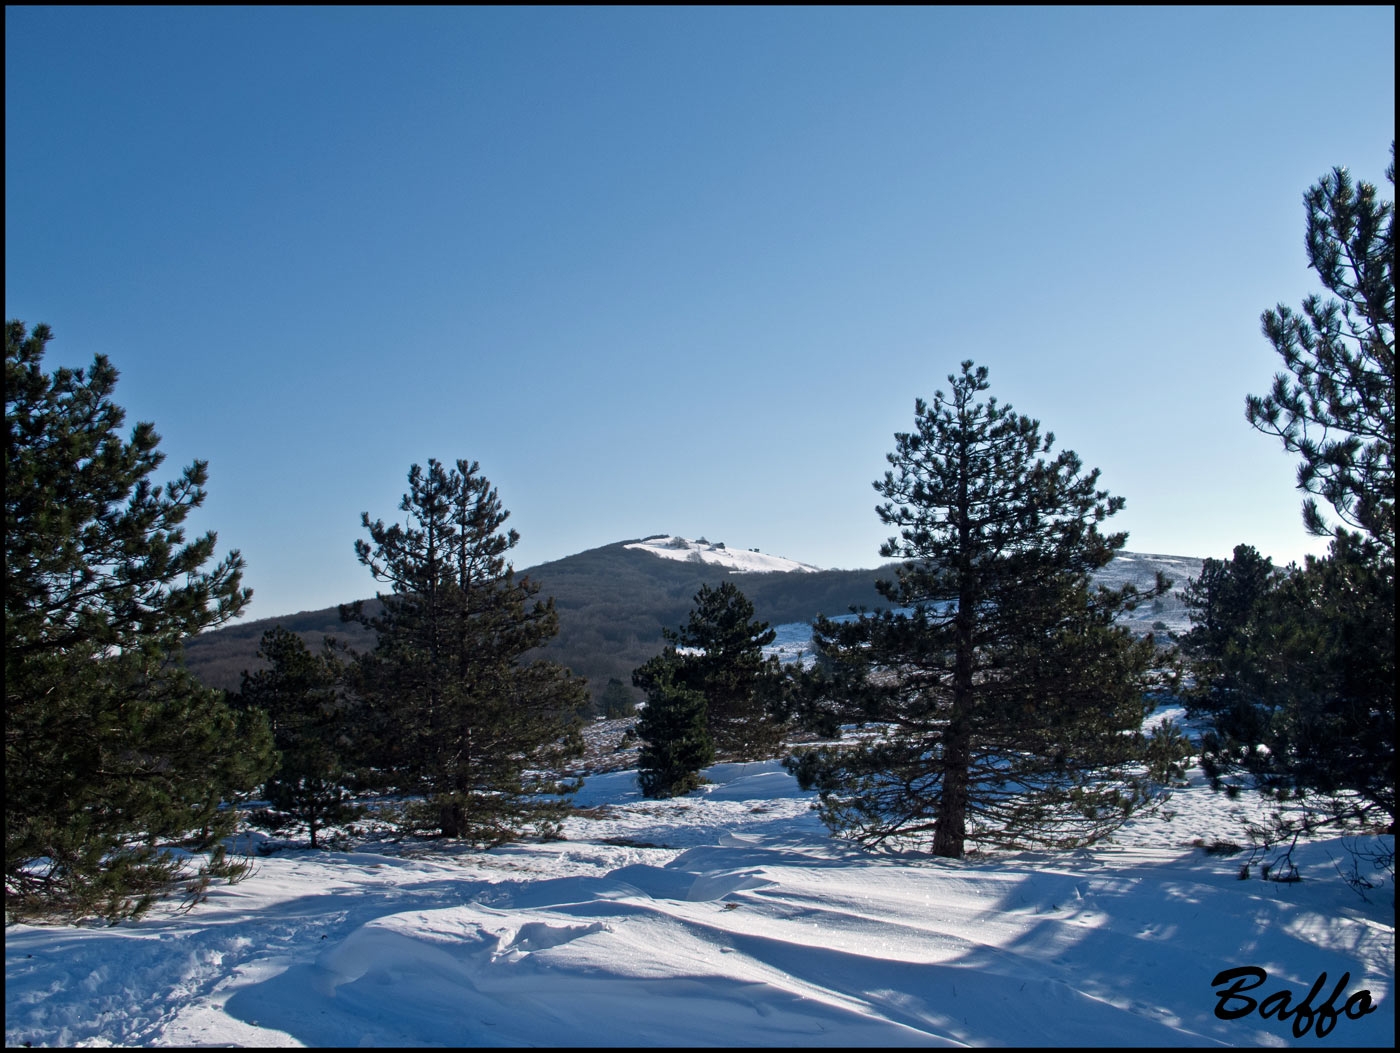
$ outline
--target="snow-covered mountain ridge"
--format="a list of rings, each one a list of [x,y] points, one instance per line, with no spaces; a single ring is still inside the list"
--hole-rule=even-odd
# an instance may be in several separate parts
[[[1144,590],[1151,588],[1159,571],[1171,581],[1171,591],[1126,614],[1121,621],[1136,632],[1184,632],[1190,628],[1188,614],[1180,598],[1181,590],[1201,573],[1203,560],[1195,557],[1123,551],[1093,576],[1097,584],[1116,588],[1131,583]],[[691,539],[676,535],[651,535],[639,541],[624,543],[622,548],[646,552],[664,559],[722,568],[739,574],[819,573],[821,568],[784,557],[770,555],[754,550],[736,550],[703,538]],[[784,625],[779,628],[800,632],[802,627]]]
[[[662,558],[723,567],[742,573],[818,572],[821,568],[782,557],[764,554],[756,550],[730,550],[722,543],[711,543],[702,537],[694,540],[672,535],[654,535],[637,542],[626,544],[624,548],[645,551]]]

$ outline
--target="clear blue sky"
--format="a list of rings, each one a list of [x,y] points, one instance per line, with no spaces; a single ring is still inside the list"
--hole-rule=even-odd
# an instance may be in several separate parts
[[[1114,522],[1138,551],[1220,557],[1242,540],[1282,563],[1325,548],[1302,529],[1292,456],[1243,420],[1245,394],[1264,392],[1282,363],[1258,329],[1261,311],[1318,290],[1304,255],[1302,193],[1335,164],[1382,186],[1394,128],[1394,8],[160,9],[18,7],[6,9],[6,317],[53,326],[48,367],[84,365],[101,351],[121,370],[116,400],[163,435],[164,479],[197,457],[210,461],[209,500],[190,522],[246,556],[256,618],[372,595],[377,586],[352,553],[362,511],[393,521],[411,463],[478,459],[521,532],[517,568],[626,538],[670,531],[834,567],[874,567],[886,530],[872,511],[892,438],[966,357],[990,368],[993,395],[1038,419],[1128,502]]]

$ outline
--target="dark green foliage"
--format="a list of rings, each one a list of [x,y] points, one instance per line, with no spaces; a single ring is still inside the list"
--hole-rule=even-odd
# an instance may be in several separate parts
[[[1395,821],[1395,580],[1394,449],[1395,411],[1393,202],[1379,200],[1375,186],[1354,183],[1340,167],[1306,192],[1308,263],[1335,299],[1308,296],[1300,316],[1282,305],[1263,314],[1263,329],[1289,371],[1276,376],[1269,396],[1247,398],[1246,417],[1256,429],[1279,436],[1286,450],[1301,456],[1297,487],[1313,495],[1304,502],[1303,521],[1310,533],[1333,537],[1328,556],[1282,572],[1269,571],[1255,552],[1242,546],[1224,564],[1211,563],[1187,595],[1196,625],[1183,641],[1196,678],[1190,704],[1214,726],[1203,742],[1202,764],[1215,786],[1234,793],[1247,784],[1280,799],[1306,799],[1308,806],[1291,818],[1277,818],[1267,836],[1285,841],[1306,825]],[[1331,527],[1317,505],[1318,496],[1330,503],[1344,526]]]
[[[1251,545],[1237,545],[1230,560],[1205,559],[1200,576],[1188,582],[1180,594],[1190,614],[1193,628],[1179,639],[1181,652],[1191,665],[1196,682],[1187,694],[1197,712],[1228,709],[1243,690],[1239,678],[1251,675],[1258,656],[1251,654],[1264,604],[1283,576],[1268,559],[1260,555]]]
[[[1183,603],[1191,613],[1192,629],[1180,639],[1183,651],[1192,654],[1222,654],[1280,578],[1280,573],[1269,559],[1261,555],[1251,545],[1236,545],[1230,560],[1205,559],[1199,577],[1190,580],[1180,593]]]
[[[259,654],[262,638],[269,631],[279,627],[295,633],[311,648],[319,648],[326,636],[334,636],[338,646],[347,650],[366,651],[373,648],[377,637],[366,625],[342,622],[339,606],[250,621],[240,621],[200,635],[184,648],[185,666],[207,686],[234,692],[240,690],[243,672],[255,672],[268,668],[268,663]],[[381,607],[376,599],[362,600],[362,610],[368,616],[377,615]]]
[[[1235,792],[1248,785],[1283,800],[1315,798],[1310,822],[1346,820],[1395,824],[1394,581],[1369,556],[1374,551],[1353,534],[1341,533],[1327,559],[1308,558],[1304,567],[1262,573],[1258,554],[1245,546],[1236,547],[1234,560],[1207,563],[1210,587],[1197,586],[1187,592],[1195,628],[1181,640],[1196,680],[1186,699],[1192,713],[1209,719],[1213,728],[1202,740],[1202,766],[1216,788]]]
[[[6,907],[8,918],[98,916],[112,920],[141,914],[161,895],[175,891],[197,899],[212,876],[236,877],[246,868],[226,862],[219,839],[230,831],[235,814],[220,804],[261,781],[273,759],[269,731],[259,714],[234,714],[219,693],[203,687],[177,664],[182,641],[236,615],[251,594],[241,587],[242,560],[235,551],[206,573],[217,540],[212,532],[187,544],[181,523],[203,501],[206,464],[198,460],[168,487],[153,486],[148,477],[163,462],[153,424],[140,423],[122,440],[123,410],[109,400],[118,375],[105,356],[97,355],[90,370],[42,372],[41,362],[51,331],[7,322],[5,491]],[[209,862],[194,872],[159,842],[186,838],[198,850],[214,850]]]
[[[709,732],[718,756],[746,761],[771,757],[781,744],[781,727],[766,713],[765,702],[772,693],[768,684],[778,676],[778,661],[764,657],[763,650],[776,636],[766,623],[755,622],[753,606],[735,584],[726,582],[716,588],[701,586],[686,625],[679,630],[662,630],[672,647],[634,672],[634,683],[646,690],[663,669],[680,684],[701,694],[705,699]]]
[[[881,553],[906,559],[894,582],[881,582],[880,591],[895,607],[843,624],[819,619],[814,637],[824,659],[807,679],[806,711],[825,730],[852,723],[875,725],[869,737],[810,750],[791,764],[803,785],[821,791],[820,815],[836,831],[873,844],[892,838],[926,839],[936,856],[962,857],[966,843],[1070,845],[1101,839],[1156,796],[1181,744],[1159,736],[1154,748],[1140,731],[1159,658],[1151,638],[1136,640],[1113,620],[1120,611],[1164,589],[1091,589],[1090,576],[1123,546],[1125,534],[1101,535],[1097,525],[1123,505],[1096,488],[1097,471],[1085,474],[1072,451],[1045,462],[1054,436],[1041,437],[1038,423],[977,395],[988,387],[985,371],[965,361],[950,398],[916,403],[916,432],[896,435],[897,451],[887,456],[895,470],[874,486],[887,500],[877,509],[882,521],[899,529]]]
[[[1287,372],[1276,375],[1269,396],[1248,396],[1245,414],[1254,428],[1279,436],[1288,452],[1299,453],[1298,488],[1328,500],[1343,523],[1368,535],[1382,550],[1379,558],[1394,564],[1394,453],[1395,411],[1393,202],[1380,200],[1373,184],[1354,184],[1345,168],[1338,168],[1306,192],[1308,262],[1335,300],[1313,295],[1305,299],[1301,316],[1282,304],[1262,315],[1263,331],[1283,359]],[[1304,505],[1304,523],[1314,535],[1334,535],[1312,497]],[[1387,177],[1394,184],[1394,142]]]
[[[597,701],[597,707],[607,719],[616,719],[632,716],[637,710],[632,694],[622,680],[615,678],[610,678],[601,696]]]
[[[361,517],[371,542],[356,541],[357,556],[393,592],[379,595],[382,613],[371,617],[358,605],[344,613],[377,632],[377,646],[357,663],[357,689],[366,703],[375,762],[383,778],[403,792],[426,794],[428,801],[412,813],[416,827],[485,845],[517,839],[527,827],[544,837],[554,834],[568,807],[555,796],[577,788],[554,775],[582,751],[577,717],[586,700],[584,685],[556,663],[540,660],[523,664],[521,657],[548,641],[558,629],[553,603],[535,601],[538,585],[516,576],[504,557],[519,535],[497,532],[509,514],[475,462],[458,461],[454,471],[431,459],[426,473],[416,464],[409,473],[410,491],[400,504],[408,522],[390,526]]]
[[[311,848],[318,848],[318,831],[329,825],[349,822],[364,812],[353,804],[345,787],[347,776],[344,758],[353,745],[350,706],[343,693],[345,671],[329,639],[321,655],[313,655],[296,634],[278,627],[264,634],[258,655],[269,663],[268,669],[244,674],[241,692],[229,701],[237,708],[258,709],[267,715],[281,759],[276,771],[263,786],[263,796],[276,812],[307,825]]]
[[[673,648],[650,663],[646,683],[647,702],[636,728],[644,744],[639,756],[639,784],[645,796],[655,798],[673,797],[689,792],[702,784],[698,772],[714,760],[714,752],[707,725],[706,701],[703,695],[679,682],[676,675],[680,666]]]

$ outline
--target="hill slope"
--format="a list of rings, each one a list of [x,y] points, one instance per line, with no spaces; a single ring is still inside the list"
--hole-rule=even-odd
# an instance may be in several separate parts
[[[791,560],[662,535],[614,543],[526,569],[522,573],[541,585],[540,597],[554,597],[560,625],[559,637],[537,654],[560,662],[588,680],[594,698],[614,676],[630,688],[632,670],[663,648],[662,628],[676,628],[686,620],[700,586],[732,581],[753,601],[758,619],[774,625],[807,622],[819,615],[838,616],[860,606],[876,608],[886,605],[873,586],[876,578],[893,576],[893,564],[880,569],[820,570]],[[200,636],[186,646],[186,665],[208,685],[236,691],[242,670],[258,668],[256,653],[262,634],[277,625],[298,633],[314,648],[329,634],[360,650],[372,646],[373,634],[355,624],[342,624],[336,607],[233,625]],[[1105,584],[1149,583],[1157,569],[1165,570],[1178,587],[1200,572],[1201,560],[1124,552],[1098,576]],[[1171,595],[1138,613],[1131,627],[1145,632],[1155,620],[1182,629],[1186,622],[1178,600]],[[372,612],[377,601],[369,600],[365,608]]]

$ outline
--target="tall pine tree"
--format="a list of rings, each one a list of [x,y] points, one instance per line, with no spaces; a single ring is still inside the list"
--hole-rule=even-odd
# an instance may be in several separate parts
[[[372,713],[380,771],[403,791],[427,795],[427,803],[411,812],[416,828],[487,845],[513,840],[529,829],[544,837],[554,833],[568,806],[557,796],[577,788],[559,775],[565,763],[582,752],[577,716],[588,698],[583,682],[553,661],[521,662],[524,654],[552,639],[559,627],[552,600],[537,602],[538,585],[516,575],[504,556],[519,540],[516,531],[499,532],[509,514],[475,462],[457,461],[455,470],[430,459],[426,473],[415,463],[401,507],[407,522],[390,525],[361,516],[370,541],[356,541],[358,558],[393,591],[379,594],[383,613],[370,618],[357,606],[341,613],[377,631],[377,647],[360,662],[359,688]]]
[[[240,586],[243,562],[236,551],[207,571],[217,540],[212,532],[187,543],[182,523],[205,497],[206,462],[196,461],[168,486],[153,486],[149,477],[163,461],[153,424],[137,423],[128,442],[119,434],[126,414],[110,399],[118,374],[105,356],[97,355],[90,370],[41,369],[50,329],[11,321],[6,326],[5,494],[6,917],[96,915],[110,919],[139,915],[164,893],[199,897],[211,876],[237,877],[244,866],[226,862],[220,842],[236,816],[220,805],[236,792],[256,786],[273,762],[270,735],[261,714],[234,714],[218,692],[204,688],[178,664],[183,640],[238,615],[252,593]],[[162,843],[180,840],[213,853],[208,863],[193,870]]]
[[[1247,421],[1300,457],[1296,485],[1310,495],[1303,504],[1303,522],[1310,534],[1332,537],[1327,556],[1273,576],[1251,609],[1230,611],[1229,632],[1219,641],[1210,628],[1218,609],[1210,593],[1193,597],[1195,627],[1187,638],[1196,681],[1192,707],[1212,718],[1213,729],[1203,742],[1202,764],[1216,786],[1232,791],[1249,784],[1273,797],[1306,801],[1297,819],[1281,819],[1272,836],[1287,839],[1300,824],[1377,822],[1395,830],[1395,411],[1393,202],[1381,199],[1376,187],[1337,167],[1305,193],[1307,257],[1330,296],[1309,295],[1298,313],[1281,304],[1262,315],[1262,329],[1285,365],[1267,395],[1246,398]],[[1239,548],[1233,561],[1216,571],[1231,580],[1255,580]],[[1328,521],[1317,500],[1329,503],[1340,525]],[[1387,178],[1394,184],[1394,143]]]
[[[1048,461],[1054,435],[1041,436],[1039,423],[978,395],[988,388],[987,371],[965,361],[948,398],[938,391],[932,406],[916,401],[916,431],[897,435],[889,473],[874,485],[886,501],[876,509],[882,521],[900,531],[881,548],[881,556],[903,558],[896,580],[876,586],[894,608],[842,624],[819,619],[813,636],[825,659],[808,701],[826,724],[872,724],[874,734],[804,752],[792,764],[803,786],[820,790],[819,813],[834,831],[871,844],[895,838],[922,841],[938,856],[961,858],[968,844],[1069,846],[1105,837],[1160,793],[1147,762],[1177,752],[1162,739],[1153,747],[1140,732],[1158,658],[1152,639],[1136,640],[1113,618],[1141,598],[1134,589],[1093,591],[1089,574],[1111,560],[1127,535],[1102,535],[1097,527],[1124,504],[1097,487],[1098,471],[1081,474],[1081,460],[1069,450]]]
[[[1345,168],[1336,168],[1304,194],[1308,263],[1334,298],[1311,295],[1304,300],[1301,315],[1282,304],[1262,314],[1262,329],[1287,369],[1275,376],[1269,395],[1246,398],[1246,418],[1258,430],[1278,437],[1289,452],[1300,454],[1297,487],[1312,495],[1303,503],[1304,523],[1311,534],[1334,537],[1337,531],[1318,508],[1316,496],[1328,501],[1346,528],[1361,532],[1377,550],[1376,563],[1395,567],[1394,471],[1395,411],[1393,202],[1381,200],[1374,184],[1353,182]],[[1387,177],[1394,184],[1394,142]]]

